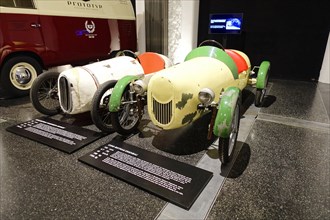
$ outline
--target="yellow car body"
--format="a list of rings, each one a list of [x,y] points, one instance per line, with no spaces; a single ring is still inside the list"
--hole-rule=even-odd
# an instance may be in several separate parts
[[[232,50],[241,56],[245,61],[247,65],[247,69],[239,73],[237,79],[234,78],[234,74],[227,64],[216,58],[212,57],[198,57],[194,58],[172,67],[157,72],[150,80],[148,86],[148,111],[150,118],[154,124],[164,129],[173,129],[181,127],[194,121],[202,116],[204,112],[197,108],[200,103],[198,95],[202,88],[209,88],[214,92],[215,96],[214,100],[218,103],[221,94],[225,89],[232,86],[237,87],[241,90],[245,88],[248,83],[251,65],[247,56],[243,52]]]

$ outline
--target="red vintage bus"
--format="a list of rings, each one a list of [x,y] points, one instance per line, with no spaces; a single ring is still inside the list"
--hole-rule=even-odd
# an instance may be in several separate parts
[[[2,96],[12,97],[24,95],[27,95],[34,79],[41,73],[51,67],[68,64],[75,65],[81,65],[98,60],[102,60],[111,57],[111,54],[124,49],[135,51],[137,46],[135,17],[133,7],[130,0],[0,0],[0,91]]]

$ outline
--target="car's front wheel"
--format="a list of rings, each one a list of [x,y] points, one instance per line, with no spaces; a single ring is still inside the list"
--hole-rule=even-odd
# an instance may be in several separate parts
[[[240,121],[240,106],[239,102],[237,102],[235,108],[233,116],[231,122],[231,131],[229,137],[225,138],[221,137],[219,137],[219,144],[218,148],[219,158],[222,164],[226,164],[229,162],[233,152],[234,152],[234,146],[236,145]]]
[[[119,110],[115,112],[111,112],[111,118],[112,124],[114,128],[119,134],[126,135],[130,134],[137,130],[137,128],[140,122],[141,117],[141,113],[139,111],[138,102],[135,93],[130,93],[129,89],[129,85],[125,90],[122,96]]]
[[[106,133],[110,133],[113,132],[113,128],[109,109],[109,104],[112,91],[117,81],[115,80],[111,80],[104,83],[98,88],[93,97],[92,101],[91,116],[92,120],[96,126],[97,128]]]
[[[30,97],[32,104],[36,110],[43,114],[48,115],[53,115],[57,114],[61,112],[60,104],[58,94],[58,87],[57,80],[58,82],[59,73],[57,72],[45,72],[37,77],[34,81],[32,85],[30,93]]]

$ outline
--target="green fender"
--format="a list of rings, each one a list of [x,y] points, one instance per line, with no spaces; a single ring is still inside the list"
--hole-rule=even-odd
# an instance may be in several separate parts
[[[224,138],[228,138],[231,132],[231,126],[233,115],[235,110],[236,104],[239,99],[240,92],[239,88],[235,87],[228,87],[224,92],[221,97],[219,107],[215,121],[213,131],[214,135],[220,137]]]
[[[131,82],[136,80],[140,78],[142,76],[133,76],[129,75],[122,78],[117,82],[111,94],[109,106],[109,111],[111,112],[115,112],[119,111],[119,108],[121,103],[121,99],[125,89]]]
[[[270,67],[270,62],[268,61],[263,61],[260,66],[258,72],[257,77],[256,88],[259,89],[263,89],[268,85],[266,85]]]

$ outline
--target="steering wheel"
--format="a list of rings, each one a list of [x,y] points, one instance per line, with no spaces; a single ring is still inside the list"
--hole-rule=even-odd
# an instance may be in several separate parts
[[[199,46],[199,47],[202,46],[208,46],[206,45],[211,46],[215,46],[223,50],[225,50],[225,49],[222,44],[215,40],[208,40],[210,39],[206,40],[200,43]]]
[[[115,57],[124,56],[128,56],[133,58],[137,60],[138,60],[139,63],[141,63],[138,57],[133,51],[129,50],[121,50],[123,51],[118,51],[115,56]]]

